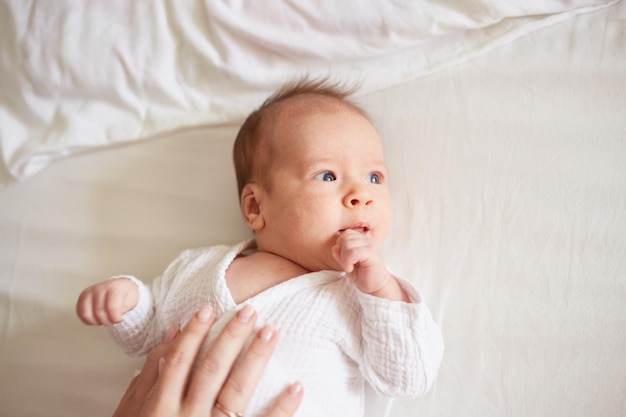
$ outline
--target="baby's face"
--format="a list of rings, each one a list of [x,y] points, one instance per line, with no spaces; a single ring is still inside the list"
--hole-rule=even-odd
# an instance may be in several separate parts
[[[369,237],[379,249],[388,234],[391,221],[391,209],[382,144],[375,128],[364,116],[342,104],[332,102],[329,107],[324,107],[312,113],[299,113],[288,110],[279,116],[273,132],[273,156],[269,164],[267,193],[261,206],[266,227],[256,233],[259,248],[273,252],[289,259],[312,271],[324,269],[340,269],[332,256],[331,250],[341,233],[350,228]]]

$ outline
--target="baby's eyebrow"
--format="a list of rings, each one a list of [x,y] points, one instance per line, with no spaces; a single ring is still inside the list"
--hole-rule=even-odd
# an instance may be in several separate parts
[[[306,160],[301,165],[304,170],[309,170],[324,169],[329,168],[336,165],[338,163],[334,159],[328,158],[314,158],[316,159]]]
[[[377,160],[375,160],[371,162],[370,163],[371,166],[377,167],[377,169],[386,170],[387,168],[385,161],[381,159]]]

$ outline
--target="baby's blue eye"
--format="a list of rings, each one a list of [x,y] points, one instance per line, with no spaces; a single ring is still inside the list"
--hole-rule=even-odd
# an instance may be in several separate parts
[[[326,171],[315,176],[315,179],[327,182],[335,181],[336,179],[335,175],[331,172]]]
[[[369,173],[367,177],[367,181],[374,184],[379,184],[381,183],[381,179],[378,173]]]

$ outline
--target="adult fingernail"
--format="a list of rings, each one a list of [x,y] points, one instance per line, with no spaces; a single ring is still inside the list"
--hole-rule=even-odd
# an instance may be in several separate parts
[[[162,356],[159,360],[158,367],[158,375],[161,375],[163,371],[164,363],[165,365],[165,360]]]
[[[254,309],[249,305],[245,305],[244,307],[237,312],[236,316],[238,320],[244,323],[245,323],[249,322],[252,317],[254,313]]]
[[[273,337],[275,333],[274,329],[268,326],[264,326],[259,332],[258,335],[259,339],[264,342],[269,342]]]
[[[302,384],[299,382],[294,382],[288,389],[288,394],[293,397],[295,397],[299,396],[303,389]]]
[[[209,306],[204,305],[200,309],[196,314],[197,319],[202,322],[208,322],[211,317],[212,313],[212,308]]]
[[[164,339],[164,342],[170,342],[174,340],[178,334],[179,328],[178,326],[173,324],[169,328]]]

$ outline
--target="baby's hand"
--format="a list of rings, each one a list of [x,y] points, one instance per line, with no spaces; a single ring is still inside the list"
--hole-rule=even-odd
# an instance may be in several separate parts
[[[79,318],[86,324],[91,325],[102,325],[109,326],[121,322],[124,314],[134,308],[138,302],[139,292],[137,285],[129,279],[120,278],[105,281],[87,288],[80,295],[76,306],[76,310]]]
[[[385,266],[383,258],[371,237],[367,233],[363,233],[353,230],[345,230],[339,237],[332,251],[334,257],[344,271],[349,274],[354,280],[356,286],[363,292],[370,294],[375,294],[386,286],[394,279]]]

